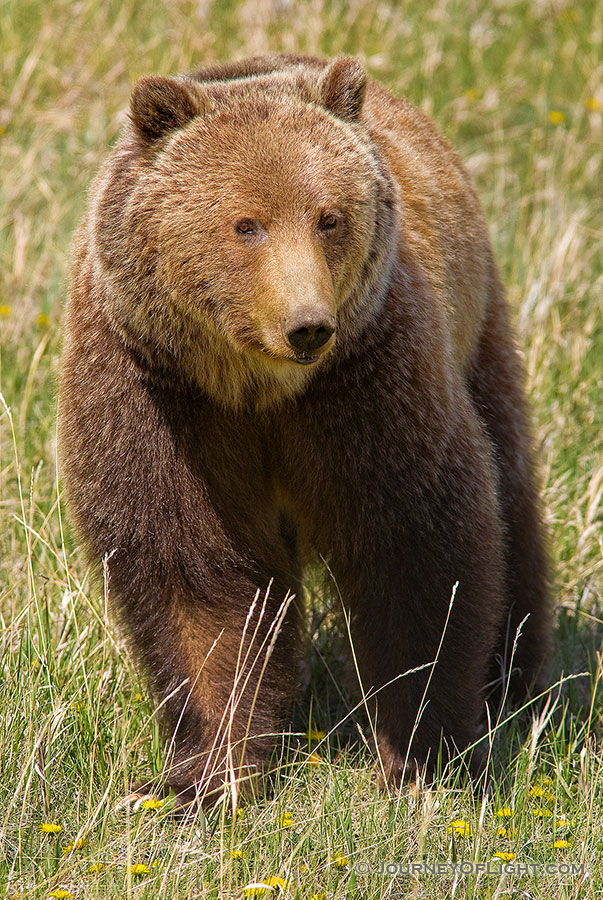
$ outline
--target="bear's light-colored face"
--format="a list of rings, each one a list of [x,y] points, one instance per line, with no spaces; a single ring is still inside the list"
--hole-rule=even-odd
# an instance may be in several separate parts
[[[249,87],[213,98],[188,86],[193,102],[204,105],[183,127],[165,130],[153,117],[149,127],[160,129],[160,140],[145,148],[133,174],[133,186],[123,206],[121,229],[129,243],[128,260],[137,259],[138,281],[130,264],[126,280],[138,290],[134,305],[121,273],[116,274],[121,290],[114,293],[116,318],[130,331],[168,349],[195,380],[222,398],[226,378],[232,398],[244,390],[244,383],[275,381],[287,395],[296,391],[337,345],[357,313],[353,301],[374,267],[376,233],[383,215],[383,178],[365,140],[352,125],[318,105],[292,96],[249,91]],[[115,270],[116,249],[109,238],[105,255]],[[101,202],[96,219],[102,221],[104,209]],[[384,240],[379,234],[379,254]]]
[[[289,365],[311,358],[317,359],[335,344],[337,315],[368,256],[374,232],[375,202],[370,169],[365,158],[336,124],[331,128],[321,115],[286,108],[273,110],[269,119],[219,117],[200,120],[174,139],[154,167],[151,184],[140,184],[133,196],[133,204],[152,202],[150,227],[158,258],[158,276],[165,286],[176,286],[190,316],[207,318],[233,343]],[[297,349],[288,337],[302,327],[331,329],[329,340],[309,354]]]

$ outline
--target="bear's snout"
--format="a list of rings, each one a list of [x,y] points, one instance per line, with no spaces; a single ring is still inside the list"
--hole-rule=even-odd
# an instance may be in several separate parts
[[[283,328],[287,341],[297,355],[305,357],[314,357],[325,350],[335,331],[335,321],[331,315],[322,315],[315,312],[304,312],[291,321],[283,323]]]

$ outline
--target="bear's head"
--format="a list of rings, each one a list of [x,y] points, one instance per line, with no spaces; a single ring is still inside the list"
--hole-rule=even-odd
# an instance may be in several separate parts
[[[366,73],[354,58],[340,58],[320,72],[300,67],[264,75],[204,84],[188,78],[144,77],[134,87],[130,107],[130,122],[98,183],[89,226],[95,263],[104,285],[108,315],[127,340],[163,367],[174,369],[227,405],[249,401],[262,405],[297,393],[328,360],[349,350],[379,305],[396,238],[396,188],[361,119]]]

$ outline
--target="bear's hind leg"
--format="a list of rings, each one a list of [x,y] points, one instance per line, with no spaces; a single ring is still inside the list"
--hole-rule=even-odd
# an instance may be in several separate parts
[[[498,684],[497,694],[502,697],[509,672],[514,642],[521,624],[521,631],[513,657],[509,687],[512,696],[519,701],[530,691],[540,692],[546,685],[546,662],[549,649],[551,626],[548,565],[543,527],[531,459],[529,417],[523,389],[523,370],[514,339],[500,285],[495,282],[492,298],[476,355],[473,361],[468,381],[473,403],[484,423],[494,447],[494,457],[498,473],[498,494],[504,524],[505,578],[507,612],[491,669],[491,681]]]

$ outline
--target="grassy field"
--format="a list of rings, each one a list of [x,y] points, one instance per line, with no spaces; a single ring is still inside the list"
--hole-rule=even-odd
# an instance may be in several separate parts
[[[0,260],[1,264],[0,469],[0,895],[14,897],[138,898],[284,896],[299,898],[592,897],[603,894],[603,600],[601,568],[603,219],[603,6],[595,1],[415,0],[390,4],[365,0],[163,0],[0,0]],[[147,693],[107,612],[103,589],[91,575],[61,513],[56,472],[55,391],[71,235],[83,211],[87,186],[120,128],[132,83],[141,73],[180,73],[207,61],[269,50],[362,54],[371,73],[428,111],[459,150],[480,191],[525,354],[555,578],[555,680],[545,711],[500,725],[494,739],[495,774],[491,794],[444,780],[435,790],[389,800],[378,792],[360,718],[350,717],[338,682],[337,642],[320,614],[322,599],[309,592],[314,643],[308,650],[310,684],[296,712],[296,732],[283,736],[272,800],[248,806],[234,819],[226,808],[182,825],[170,815],[170,803],[140,807],[122,802],[132,782],[161,772],[166,754]],[[438,874],[405,871],[404,865],[448,863]],[[468,863],[490,863],[491,872],[469,873]]]

